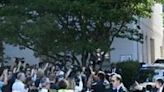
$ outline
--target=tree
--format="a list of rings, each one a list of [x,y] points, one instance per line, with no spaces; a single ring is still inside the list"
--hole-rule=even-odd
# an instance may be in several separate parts
[[[5,2],[1,1],[0,14],[0,35],[3,39],[2,40],[8,43],[19,45],[26,47],[35,51],[39,55],[45,55],[54,59],[58,56],[58,53],[68,50],[72,50],[75,54],[78,53],[82,54],[82,58],[83,64],[88,57],[89,53],[91,53],[95,51],[99,48],[104,51],[107,52],[111,50],[111,46],[114,39],[118,37],[121,38],[125,38],[136,41],[143,42],[143,37],[141,33],[136,29],[130,27],[129,24],[137,22],[137,17],[146,17],[150,16],[151,8],[155,2],[154,0],[8,0]],[[158,2],[162,2],[162,0],[157,0]]]

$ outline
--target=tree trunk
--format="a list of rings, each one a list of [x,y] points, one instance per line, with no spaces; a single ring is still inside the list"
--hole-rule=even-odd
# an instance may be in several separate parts
[[[72,60],[73,62],[71,63],[75,64],[75,60],[78,66],[79,64],[81,67],[81,64],[79,60],[77,58],[73,52],[72,55]]]
[[[111,64],[111,50],[107,53],[109,53],[109,64]]]
[[[3,62],[3,51],[4,47],[3,49],[3,43],[1,39],[0,41],[0,62]]]
[[[83,49],[81,61],[82,62],[82,66],[86,66],[87,64],[88,55],[89,55],[88,51],[84,50]]]

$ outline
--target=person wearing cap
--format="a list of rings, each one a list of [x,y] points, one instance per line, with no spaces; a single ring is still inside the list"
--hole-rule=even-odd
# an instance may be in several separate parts
[[[122,78],[121,75],[117,74],[116,74],[112,76],[111,80],[112,84],[112,88],[113,87],[111,92],[127,92],[127,91],[122,82]]]
[[[157,91],[155,92],[164,92],[164,81],[161,79],[157,79],[155,83],[155,85],[157,89]]]

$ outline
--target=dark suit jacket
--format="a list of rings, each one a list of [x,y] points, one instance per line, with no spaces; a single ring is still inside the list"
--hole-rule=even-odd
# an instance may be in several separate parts
[[[153,92],[157,92],[158,90],[156,87],[153,91]],[[164,88],[163,86],[162,92],[164,92]]]
[[[105,86],[103,82],[104,81],[99,81],[101,82],[96,82],[96,83],[92,85],[92,89],[93,91],[91,92],[105,92]]]
[[[118,92],[126,92],[125,89],[124,91],[122,87],[121,87]],[[113,89],[109,92],[116,92],[118,91]]]

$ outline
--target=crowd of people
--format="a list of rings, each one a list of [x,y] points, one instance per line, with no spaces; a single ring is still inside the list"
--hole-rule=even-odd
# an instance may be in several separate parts
[[[8,67],[6,66],[1,66],[0,69],[0,92],[128,92],[122,81],[122,77],[115,67],[108,71],[102,71],[98,63],[94,65],[90,65],[86,67],[81,67],[77,65],[72,65],[72,63],[67,61],[64,65],[59,62],[55,63],[40,63],[37,65],[30,65],[24,62],[17,59],[16,59],[14,64],[13,65]],[[159,91],[155,91],[158,92],[164,92],[160,90],[164,89],[163,88],[163,80],[157,80],[157,81],[156,85]]]

